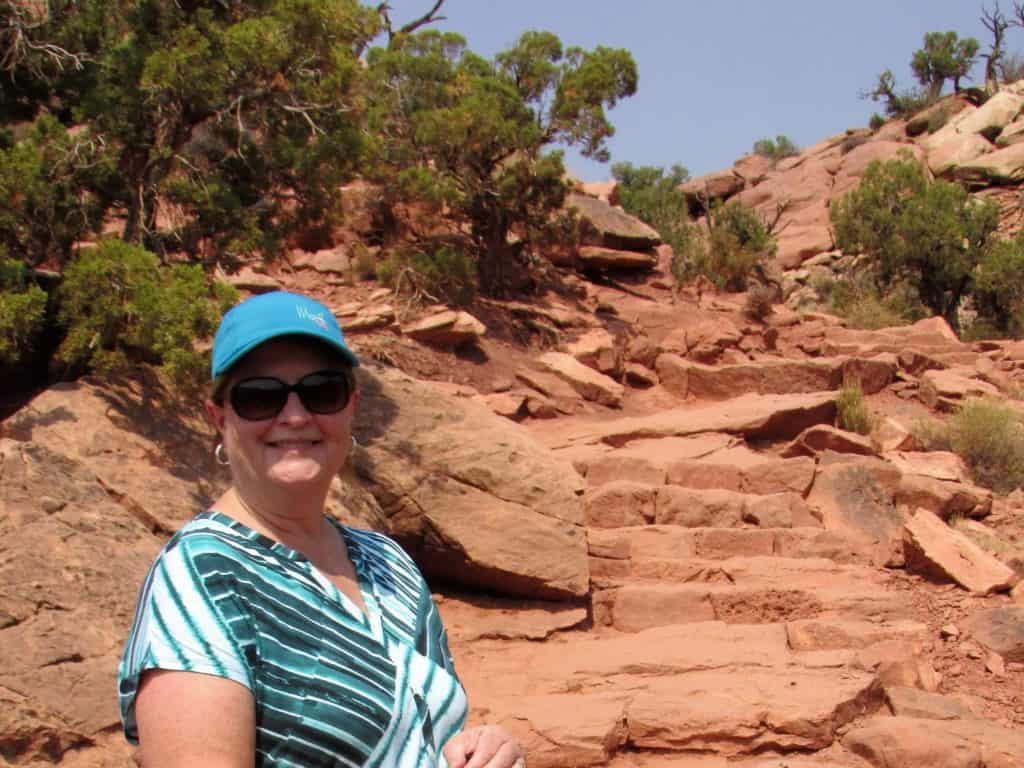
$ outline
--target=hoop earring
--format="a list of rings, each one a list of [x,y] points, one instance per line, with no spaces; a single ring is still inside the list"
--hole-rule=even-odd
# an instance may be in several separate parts
[[[361,445],[358,441],[354,435],[349,436],[351,437],[352,448],[357,448],[361,447]]]
[[[215,460],[219,465],[224,466],[230,465],[230,461],[225,451],[223,443],[222,442],[217,444],[214,451]]]

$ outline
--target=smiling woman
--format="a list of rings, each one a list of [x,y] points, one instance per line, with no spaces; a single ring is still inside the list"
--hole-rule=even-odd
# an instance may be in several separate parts
[[[523,765],[523,751],[507,731],[495,726],[463,730],[468,705],[448,650],[445,633],[429,590],[413,561],[392,541],[379,533],[354,529],[324,514],[324,502],[331,482],[347,458],[359,393],[353,371],[358,364],[330,310],[307,297],[278,291],[245,301],[225,315],[214,342],[212,369],[214,388],[205,410],[220,435],[217,459],[230,467],[232,485],[211,508],[192,519],[163,547],[143,585],[118,676],[121,709],[126,738],[139,743],[145,768],[172,766],[462,766],[468,763],[495,768]]]

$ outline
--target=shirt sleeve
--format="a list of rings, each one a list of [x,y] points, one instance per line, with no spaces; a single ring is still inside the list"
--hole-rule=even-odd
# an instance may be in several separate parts
[[[254,681],[242,638],[247,633],[239,631],[245,624],[229,557],[203,542],[201,535],[174,540],[157,558],[141,588],[134,620],[119,667],[118,688],[121,717],[126,738],[133,743],[139,743],[135,715],[135,699],[143,673],[151,669],[204,673],[233,680],[253,690]]]

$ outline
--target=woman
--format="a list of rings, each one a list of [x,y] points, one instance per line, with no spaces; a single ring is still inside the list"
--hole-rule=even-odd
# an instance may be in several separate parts
[[[352,444],[351,427],[359,395],[352,369],[358,364],[330,310],[308,297],[279,291],[249,299],[227,312],[215,337],[212,356],[213,392],[205,408],[220,437],[215,458],[230,467],[232,485],[213,505],[184,526],[163,548],[144,582],[119,672],[120,703],[126,738],[138,743],[145,768],[180,766],[434,766],[506,768],[525,765],[521,748],[506,730],[493,726],[462,731],[468,703],[453,667],[441,621],[423,579],[409,557],[385,535],[348,528],[323,514],[326,495]]]

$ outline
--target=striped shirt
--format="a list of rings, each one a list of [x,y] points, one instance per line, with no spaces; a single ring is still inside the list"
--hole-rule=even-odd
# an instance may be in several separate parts
[[[464,724],[468,702],[455,672],[441,621],[424,580],[408,555],[387,536],[338,525],[357,573],[365,614],[299,553],[252,530],[219,512],[211,511],[196,516],[168,541],[145,578],[119,670],[119,696],[124,733],[133,744],[139,740],[133,705],[143,671],[152,669],[200,672],[234,680],[252,690],[255,702],[256,766],[417,766],[446,766],[440,749]]]

